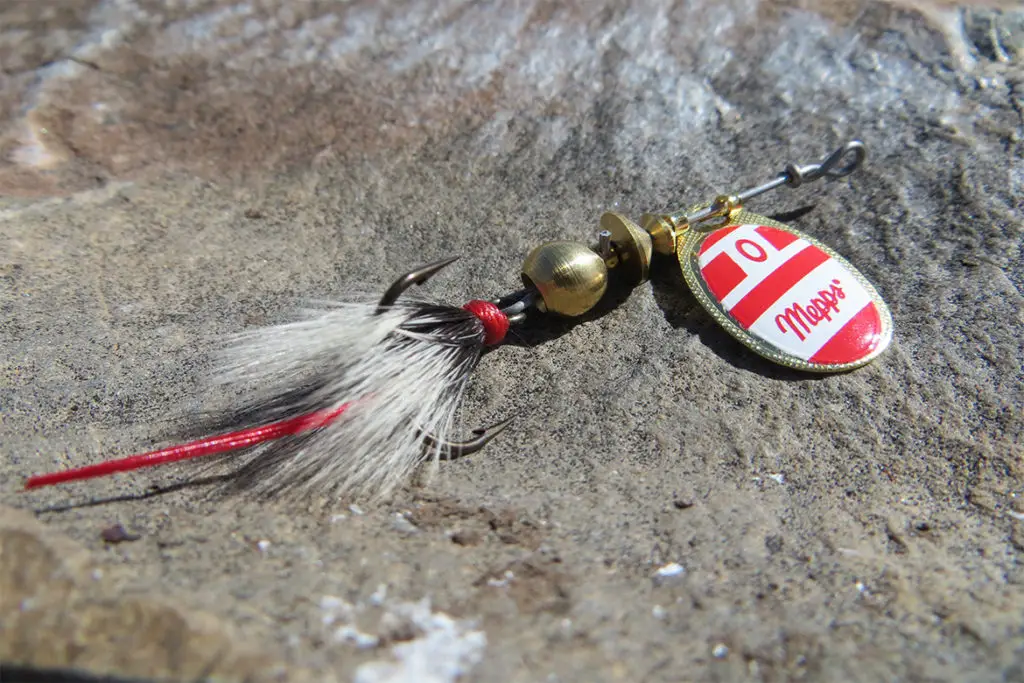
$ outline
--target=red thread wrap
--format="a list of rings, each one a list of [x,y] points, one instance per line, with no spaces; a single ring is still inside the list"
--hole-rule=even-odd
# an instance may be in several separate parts
[[[505,313],[493,303],[481,300],[472,300],[463,306],[463,309],[475,315],[482,323],[485,333],[484,343],[488,346],[499,344],[503,341],[510,326],[509,320]]]

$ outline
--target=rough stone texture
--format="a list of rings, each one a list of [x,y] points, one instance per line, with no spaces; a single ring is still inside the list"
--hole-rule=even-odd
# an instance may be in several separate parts
[[[360,665],[390,660],[389,644],[416,640],[415,629],[389,627],[389,608],[430,598],[433,608],[485,631],[484,660],[463,677],[473,681],[1024,680],[1024,398],[1021,269],[1022,18],[1012,3],[702,0],[691,2],[352,3],[100,0],[74,3],[4,3],[0,11],[0,299],[2,502],[37,514],[53,531],[19,532],[25,515],[4,510],[0,628],[19,637],[18,658],[41,663],[62,655],[94,670],[157,674],[168,662],[165,644],[213,636],[233,653],[260,646],[264,654],[219,667],[233,681],[278,660],[317,671],[318,680],[351,680]],[[309,509],[208,499],[202,487],[170,488],[189,472],[177,467],[27,494],[17,492],[24,475],[143,449],[167,437],[188,412],[231,399],[200,392],[209,350],[219,334],[282,317],[297,297],[334,296],[355,283],[378,288],[409,267],[457,252],[465,258],[429,285],[430,295],[450,303],[513,289],[521,257],[542,240],[591,238],[600,212],[673,208],[770,177],[787,161],[810,161],[852,136],[869,144],[871,163],[849,180],[766,196],[755,208],[774,214],[809,208],[795,223],[843,253],[875,282],[894,309],[897,341],[879,362],[849,375],[814,379],[768,367],[718,330],[686,291],[672,261],[658,261],[654,280],[584,321],[539,323],[482,362],[466,410],[467,424],[517,414],[516,425],[478,457],[450,465],[382,507],[351,512],[346,501],[311,501]],[[376,634],[375,648],[336,635],[324,597],[351,607],[352,632]],[[81,592],[88,565],[104,571],[102,598]],[[20,607],[21,595],[49,595],[38,622]],[[110,545],[100,533],[118,522],[140,540]],[[129,658],[115,640],[138,622],[154,626],[129,632],[142,649]],[[130,605],[172,603],[146,617]],[[58,531],[86,547],[67,551]]]
[[[8,665],[32,666],[44,670],[81,670],[175,680],[202,680],[206,677],[261,681],[312,680],[308,677],[289,676],[284,665],[254,649],[236,646],[236,636],[217,617],[194,610],[183,610],[166,600],[116,591],[117,575],[127,573],[125,568],[110,569],[110,577],[81,546],[53,532],[25,512],[4,506],[0,511],[0,660]]]

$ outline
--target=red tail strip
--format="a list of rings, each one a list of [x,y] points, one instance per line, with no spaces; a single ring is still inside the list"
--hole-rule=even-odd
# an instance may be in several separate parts
[[[338,408],[319,411],[262,426],[207,438],[146,453],[69,470],[30,477],[25,484],[25,490],[67,482],[99,477],[119,472],[127,471],[236,450],[283,437],[323,427],[337,418],[348,408],[349,404],[344,404]]]

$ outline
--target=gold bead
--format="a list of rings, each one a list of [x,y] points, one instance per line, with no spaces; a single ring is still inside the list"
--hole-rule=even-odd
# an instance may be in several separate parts
[[[543,310],[569,316],[579,316],[591,309],[602,297],[607,289],[608,271],[604,260],[595,252],[583,244],[566,241],[555,241],[540,245],[530,252],[522,265],[522,275],[524,283],[537,289],[543,300]]]
[[[652,237],[624,215],[613,212],[606,212],[601,216],[600,223],[601,229],[611,233],[611,240],[614,244],[618,262],[614,269],[616,276],[625,284],[634,287],[648,280],[652,251]]]
[[[672,255],[676,254],[676,244],[679,233],[678,227],[673,220],[673,215],[643,214],[641,220],[643,227],[651,237],[654,250],[661,254]]]

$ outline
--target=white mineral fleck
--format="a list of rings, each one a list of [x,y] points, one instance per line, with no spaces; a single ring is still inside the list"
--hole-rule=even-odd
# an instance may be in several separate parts
[[[474,630],[470,622],[455,620],[443,613],[431,611],[429,598],[416,603],[404,603],[391,608],[389,615],[411,624],[420,633],[416,638],[395,644],[390,651],[393,658],[389,661],[372,661],[359,666],[355,674],[354,683],[454,683],[481,661],[486,644],[486,636],[482,631]]]
[[[685,572],[685,568],[677,562],[671,562],[661,567],[654,573],[657,578],[669,578],[681,575]]]
[[[374,593],[370,596],[368,600],[371,605],[376,606],[382,605],[387,595],[388,588],[386,584],[379,584]]]
[[[415,534],[420,530],[400,512],[394,514],[392,521],[392,528],[401,533],[408,534]]]

